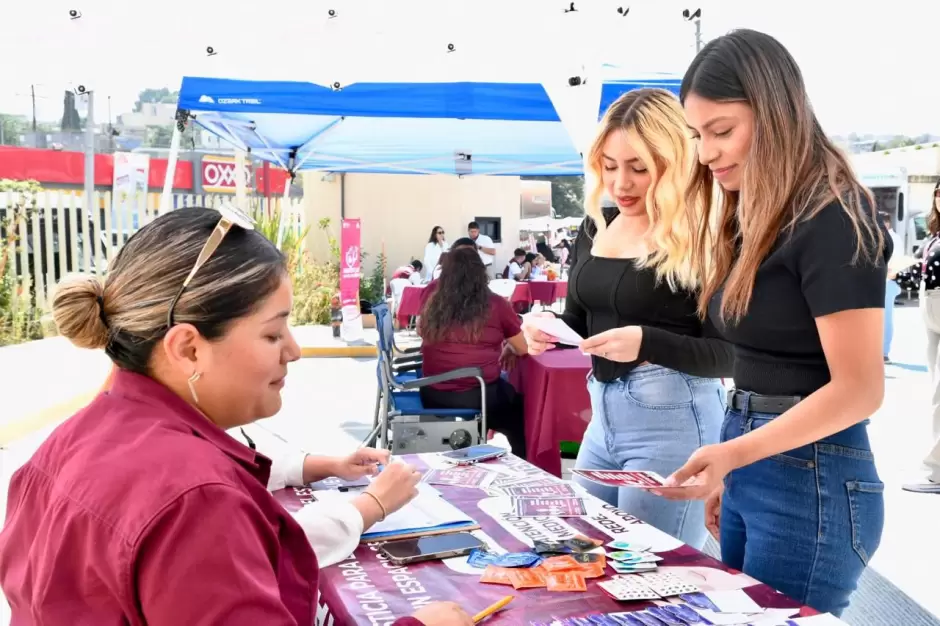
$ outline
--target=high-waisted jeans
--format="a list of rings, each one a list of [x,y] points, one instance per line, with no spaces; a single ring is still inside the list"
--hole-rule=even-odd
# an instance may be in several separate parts
[[[639,470],[655,471],[665,477],[683,465],[694,451],[703,445],[717,442],[725,407],[725,392],[719,380],[692,376],[656,365],[646,364],[638,367],[620,379],[605,383],[590,377],[588,384],[593,412],[593,416],[585,434],[576,463],[578,469]],[[615,488],[597,484],[575,477],[576,481],[593,495],[633,515],[696,548],[700,548],[705,542],[704,505],[699,501],[670,501],[635,488]]]
[[[819,441],[763,460],[734,471],[726,478],[720,522],[722,560],[729,565],[820,611],[840,615],[849,603],[849,598],[869,560],[879,546],[884,520],[883,485],[876,470],[867,433],[867,422],[863,422]],[[778,415],[744,410],[728,410],[722,429],[722,441],[733,439],[766,425]]]

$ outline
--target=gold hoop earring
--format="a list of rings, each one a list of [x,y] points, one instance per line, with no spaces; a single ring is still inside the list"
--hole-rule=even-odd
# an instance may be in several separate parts
[[[188,380],[188,384],[190,392],[195,403],[198,404],[199,402],[197,393],[195,388],[195,384],[201,377],[201,373],[197,371],[198,372],[194,372]]]

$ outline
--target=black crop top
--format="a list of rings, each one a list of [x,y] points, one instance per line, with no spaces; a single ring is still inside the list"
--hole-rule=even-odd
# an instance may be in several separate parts
[[[720,313],[721,290],[709,304],[710,318],[720,327],[723,336],[735,346],[734,380],[736,388],[764,395],[807,396],[829,382],[831,378],[815,319],[846,310],[884,308],[887,259],[891,257],[892,241],[883,225],[884,247],[873,261],[856,255],[858,239],[851,221],[839,202],[832,202],[809,219],[796,224],[791,232],[781,234],[768,256],[758,268],[747,313],[738,323],[723,323]]]
[[[571,255],[571,270],[565,310],[560,316],[570,327],[585,338],[615,328],[637,325],[642,327],[643,336],[637,361],[629,363],[619,363],[592,355],[593,374],[598,381],[607,382],[621,378],[641,363],[648,362],[696,376],[715,377],[730,375],[733,368],[733,353],[731,345],[722,340],[709,321],[703,323],[696,313],[697,303],[695,294],[685,291],[674,292],[665,281],[657,280],[654,268],[637,268],[634,260],[595,257],[591,253],[596,226],[588,216],[581,224]],[[608,224],[620,214],[617,208],[604,212]]]

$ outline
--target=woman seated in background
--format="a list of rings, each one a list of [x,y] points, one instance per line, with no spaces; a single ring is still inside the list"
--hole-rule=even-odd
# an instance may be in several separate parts
[[[506,436],[514,454],[525,459],[525,444],[522,399],[511,385],[501,377],[502,365],[511,363],[516,355],[526,354],[527,350],[519,319],[508,302],[490,290],[485,266],[474,249],[454,248],[443,257],[443,270],[437,286],[424,307],[417,329],[422,338],[423,376],[433,376],[466,367],[478,367],[482,369],[486,392],[488,427]],[[463,378],[421,388],[421,399],[426,408],[482,408],[480,384],[475,378]]]
[[[288,364],[301,355],[288,327],[293,294],[283,255],[240,214],[190,207],[167,213],[140,229],[119,252],[103,283],[94,275],[65,278],[53,300],[53,314],[60,333],[81,348],[104,349],[117,367],[108,390],[55,430],[10,482],[6,523],[0,536],[0,585],[11,607],[13,623],[268,625],[311,624],[316,613],[319,560],[310,544],[324,546],[327,534],[343,535],[333,541],[351,550],[360,532],[415,497],[419,473],[405,464],[391,463],[366,491],[343,505],[305,507],[292,518],[267,488],[308,482],[332,473],[351,476],[374,471],[376,456],[370,451],[339,462],[309,456],[280,466],[224,432],[278,413]],[[436,603],[394,623],[400,626],[470,624],[470,617],[453,603]]]
[[[539,280],[546,275],[547,267],[547,259],[541,254],[536,254],[531,262],[528,279],[533,280]]]

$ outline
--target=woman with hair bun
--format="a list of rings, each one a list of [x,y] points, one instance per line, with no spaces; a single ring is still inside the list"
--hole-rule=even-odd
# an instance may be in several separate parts
[[[292,517],[274,498],[268,489],[301,485],[333,475],[372,474],[388,453],[362,451],[345,459],[304,456],[279,465],[225,432],[279,412],[287,365],[300,355],[287,324],[293,296],[284,257],[244,216],[230,210],[187,208],[166,213],[141,229],[121,248],[104,281],[91,275],[64,278],[53,299],[53,314],[61,334],[81,348],[104,349],[116,367],[108,388],[89,405],[57,428],[10,481],[6,522],[0,535],[0,585],[11,607],[13,623],[176,625],[312,625],[316,613],[318,569],[346,557],[357,546],[362,531],[414,497],[419,474],[407,464],[390,463],[365,492],[345,504],[309,505]],[[453,603],[436,603],[394,623],[401,626],[471,624],[465,612]]]

